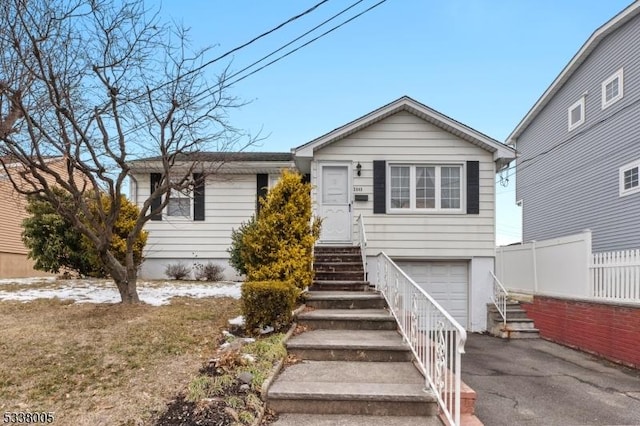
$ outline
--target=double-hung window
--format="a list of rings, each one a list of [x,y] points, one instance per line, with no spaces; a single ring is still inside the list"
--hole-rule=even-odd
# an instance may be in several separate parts
[[[171,189],[170,191],[169,200],[166,211],[168,216],[172,218],[191,218],[191,202],[192,198],[190,194],[190,191],[186,190]]]
[[[463,169],[462,165],[445,165],[417,164],[413,165],[397,164],[390,164],[389,169],[389,179],[388,192],[390,212],[458,212],[462,210],[462,183]]]
[[[621,68],[615,73],[611,76],[602,82],[602,110],[608,107],[623,97],[623,69]]]
[[[629,195],[633,193],[640,192],[640,160],[636,161],[623,166],[619,170],[619,195],[624,196]]]

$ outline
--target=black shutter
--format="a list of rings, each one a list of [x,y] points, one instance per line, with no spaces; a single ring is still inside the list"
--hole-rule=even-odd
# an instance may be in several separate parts
[[[260,200],[266,197],[268,190],[268,174],[257,174],[257,180],[256,178],[257,186],[256,209],[256,217],[260,211]]]
[[[311,179],[311,175],[309,174],[303,174],[302,177],[302,182],[303,184],[310,183]]]
[[[193,173],[194,187],[194,206],[193,217],[194,221],[205,221],[205,179],[202,173]]]
[[[467,214],[479,214],[479,161],[467,161],[467,188],[466,186],[467,194]]]
[[[162,203],[162,198],[160,196],[152,200],[151,205],[151,216],[150,220],[158,221],[162,220],[162,216],[161,212],[160,207]],[[162,176],[160,173],[150,173],[150,195],[154,192],[160,183]]]
[[[382,160],[373,161],[373,214],[386,214],[386,162]]]

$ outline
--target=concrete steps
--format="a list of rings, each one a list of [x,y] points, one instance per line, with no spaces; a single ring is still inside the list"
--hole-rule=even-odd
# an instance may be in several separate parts
[[[376,292],[365,292],[361,291],[357,292],[339,291],[310,291],[305,294],[305,302],[307,306],[317,309],[382,309],[386,307],[386,302],[383,296]]]
[[[314,279],[312,286],[310,288],[311,291],[365,291],[369,289],[369,282],[365,281],[347,280],[320,280]]]
[[[381,309],[317,309],[319,310],[304,311],[297,316],[297,320],[300,325],[313,329],[365,330],[397,330],[397,325],[395,319],[387,310]]]
[[[506,325],[494,304],[487,304],[487,326],[489,333],[495,336],[507,339],[520,339],[539,338],[539,331],[535,326],[534,321],[528,318],[526,312],[520,306],[518,302],[508,302],[506,309]]]
[[[346,414],[334,415],[302,414],[286,413],[279,416],[278,420],[271,424],[274,426],[373,426],[442,426],[443,423],[436,417],[406,416],[383,416],[345,415]]]
[[[334,291],[338,290],[347,291],[363,291],[368,289],[369,284],[366,280],[361,255],[360,248],[356,246],[317,246],[314,250],[314,280],[311,290],[318,291]]]
[[[380,294],[369,289],[369,283],[364,280],[359,247],[316,247],[314,267],[317,279],[305,298],[307,309],[297,315],[296,320],[305,331],[289,339],[286,350],[297,363],[286,366],[267,391],[267,406],[280,416],[274,424],[279,426],[300,425],[322,426],[335,425],[430,425],[441,424],[437,416],[438,408],[435,396],[431,390],[425,389],[425,379],[412,362],[412,354],[397,331],[396,321],[386,309],[385,300]],[[338,276],[347,272],[352,279],[325,279]]]
[[[395,330],[384,331],[376,330],[312,330],[290,338],[287,344],[288,353],[299,359],[312,360],[351,361],[384,362],[396,362],[411,361],[413,357],[408,346]]]
[[[433,416],[437,414],[437,403],[432,392],[425,390],[425,381],[411,362],[388,362],[384,363],[339,361],[305,361],[286,368],[269,390],[268,395],[270,408],[278,412],[318,414],[351,414],[377,416]]]

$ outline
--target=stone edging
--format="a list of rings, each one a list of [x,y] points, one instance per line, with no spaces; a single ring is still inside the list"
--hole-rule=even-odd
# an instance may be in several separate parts
[[[261,423],[264,416],[267,404],[266,397],[269,388],[283,367],[286,356],[285,354],[285,358],[280,359],[274,366],[270,372],[269,376],[264,381],[261,388],[261,396],[263,397],[264,403],[258,415],[250,426],[259,426]],[[282,340],[284,345],[287,342],[293,334],[297,326],[297,322],[294,321]],[[305,309],[306,305],[303,304],[292,312],[294,318]]]

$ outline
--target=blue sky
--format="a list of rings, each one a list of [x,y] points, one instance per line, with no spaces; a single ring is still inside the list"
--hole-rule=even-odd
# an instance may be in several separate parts
[[[254,150],[287,151],[367,113],[403,95],[407,95],[500,141],[504,141],[523,116],[592,33],[631,2],[626,0],[388,0],[371,11],[273,65],[234,85],[229,92],[250,103],[230,113],[230,121],[236,127],[255,133],[261,132],[267,138]],[[239,0],[229,1],[197,0],[164,0],[161,15],[189,27],[193,44],[198,47],[212,46],[209,59],[226,52],[316,4],[320,0]],[[231,70],[239,70],[274,50],[355,2],[331,0],[309,14],[233,55],[228,61],[211,66],[208,71],[213,75],[229,64]],[[520,241],[521,211],[515,204],[515,183],[512,175],[507,186],[497,186],[497,243]],[[364,0],[349,12],[317,31],[315,36],[380,1]],[[284,50],[281,54],[300,44],[304,40]]]

